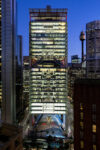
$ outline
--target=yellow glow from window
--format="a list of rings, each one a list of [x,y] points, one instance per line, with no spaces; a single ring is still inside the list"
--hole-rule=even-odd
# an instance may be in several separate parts
[[[58,25],[56,26],[61,25],[62,26],[67,24],[64,22],[31,22],[31,25],[45,25],[43,26],[49,25],[47,26],[54,25]]]
[[[46,48],[65,48],[65,45],[45,45]]]
[[[92,125],[92,132],[96,133],[96,125]]]
[[[31,45],[32,49],[38,48],[39,49],[52,48],[53,49],[58,48],[56,49],[61,48],[63,48],[61,49],[65,48],[65,45],[44,45],[46,46],[40,45],[32,45],[32,47]],[[50,49],[49,51],[51,51]]]
[[[31,30],[31,33],[65,33],[65,30],[52,30],[48,29],[50,30]]]
[[[65,41],[65,38],[48,38],[48,39],[44,37],[43,38],[39,37],[41,38],[31,38],[31,40],[39,41],[37,40],[44,41],[44,40],[47,41],[54,41],[52,42],[59,41]]]
[[[48,110],[49,111],[46,110],[42,111],[44,110],[40,111],[30,111],[31,114],[47,114],[45,113],[54,114],[66,114],[66,111],[55,111],[57,110],[54,111],[50,110],[52,111]]]
[[[35,44],[47,44],[45,45],[50,44],[48,45],[53,44],[53,41],[33,41],[30,43]]]
[[[43,65],[43,67],[54,67],[54,65]]]
[[[34,68],[34,71],[39,71],[39,68]]]
[[[25,62],[24,65],[29,65],[29,63],[27,62]]]
[[[93,145],[93,150],[96,150],[96,145]]]
[[[80,148],[83,149],[84,147],[84,142],[82,141],[80,141]]]
[[[56,71],[56,68],[49,68],[51,69],[47,68],[40,68],[40,71],[50,71],[51,72]]]
[[[57,71],[61,72],[66,71],[66,69],[57,69]]]
[[[84,125],[82,121],[81,120],[80,125],[81,129],[83,129]]]
[[[62,30],[65,29],[65,26],[46,26],[47,27],[45,28],[45,26],[35,26],[31,26],[31,29],[52,29],[52,30],[55,29],[61,30],[62,28]]]
[[[80,115],[80,119],[83,120],[83,112],[81,112]]]
[[[83,111],[83,105],[84,104],[80,103],[80,110]]]

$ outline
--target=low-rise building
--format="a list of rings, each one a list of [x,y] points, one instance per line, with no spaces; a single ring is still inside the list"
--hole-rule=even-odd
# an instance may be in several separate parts
[[[22,140],[22,128],[20,127],[16,127],[18,126],[3,123],[0,128],[0,150],[22,150],[23,149]]]
[[[88,149],[95,150],[99,150],[100,148],[100,111],[100,80],[98,79],[79,79],[75,81],[74,88],[74,141],[75,149],[73,150],[90,150]]]

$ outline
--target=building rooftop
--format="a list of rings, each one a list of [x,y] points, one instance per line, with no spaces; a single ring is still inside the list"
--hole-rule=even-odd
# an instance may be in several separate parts
[[[83,78],[81,79],[77,79],[75,80],[75,84],[80,84],[85,85],[83,84],[88,85],[99,85],[100,87],[100,79],[93,79],[87,78]]]
[[[62,21],[60,20],[65,21],[67,20],[67,9],[65,8],[66,9],[52,8],[49,6],[45,7],[47,8],[42,9],[38,8],[33,8],[35,9],[31,8],[29,9],[30,15],[30,19],[31,21],[36,20],[34,21],[38,20],[36,21],[52,20],[52,18],[54,22],[54,20],[58,21],[56,20],[60,21],[58,20]]]
[[[67,8],[50,8],[52,7],[48,5],[46,8],[33,8],[35,9],[31,8],[29,9],[30,11],[30,13],[34,13],[45,12],[58,12],[67,13]]]

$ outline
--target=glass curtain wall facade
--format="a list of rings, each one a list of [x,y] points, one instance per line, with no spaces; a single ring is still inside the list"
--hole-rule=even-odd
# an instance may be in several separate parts
[[[30,90],[29,94],[30,98],[30,113],[33,114],[66,114],[67,91],[67,67],[66,69],[67,63],[67,9],[53,9],[49,6],[48,5],[46,9],[30,9]]]

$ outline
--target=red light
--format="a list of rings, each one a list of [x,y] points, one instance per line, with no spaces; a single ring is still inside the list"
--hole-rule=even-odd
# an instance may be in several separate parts
[[[41,125],[46,125],[46,123],[42,123]]]

